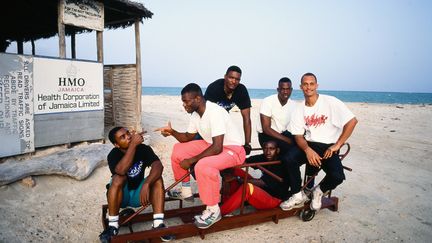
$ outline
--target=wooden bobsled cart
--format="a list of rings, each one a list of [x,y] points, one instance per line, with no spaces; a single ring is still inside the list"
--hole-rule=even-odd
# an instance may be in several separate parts
[[[152,222],[153,212],[141,213],[147,206],[143,206],[136,211],[130,208],[123,209],[120,214],[120,218],[119,222],[121,227],[127,226],[129,229],[129,233],[122,233],[112,237],[111,242],[161,242],[160,236],[167,235],[174,235],[176,239],[180,239],[199,235],[203,240],[206,234],[269,221],[276,223],[281,219],[298,215],[304,221],[312,220],[315,215],[315,211],[310,209],[310,202],[305,203],[304,207],[292,209],[288,211],[284,211],[278,207],[276,208],[264,210],[248,210],[245,213],[245,206],[242,202],[239,215],[228,217],[222,217],[222,219],[207,229],[199,229],[193,224],[194,216],[199,214],[205,209],[205,205],[187,207],[183,207],[183,200],[166,198],[166,202],[173,201],[178,201],[178,208],[174,209],[165,210],[165,219],[174,218],[180,218],[182,223],[173,226],[170,221],[167,228],[159,229],[151,229],[138,231],[133,229],[134,224],[146,222]],[[256,167],[263,171],[263,173],[267,173],[278,180],[282,180],[281,178],[267,170],[264,166],[281,163],[279,161],[270,161],[272,162],[246,163],[236,167],[245,169],[247,175],[250,167]],[[326,208],[334,211],[338,211],[338,197],[333,197],[329,194],[322,198],[322,209]],[[108,219],[107,217],[108,205],[102,205],[102,222],[104,229],[108,227]],[[347,156],[350,150],[350,146],[347,142],[340,151],[343,151],[339,155],[342,161]],[[171,190],[191,173],[189,173],[168,187],[165,191]],[[246,192],[247,179],[246,175],[243,179],[243,199]],[[303,190],[308,183],[314,179],[315,175],[307,179],[305,174]],[[223,175],[222,182],[222,194],[224,191],[225,181]],[[344,169],[351,171],[353,170],[344,166]],[[198,193],[193,196],[198,198]]]

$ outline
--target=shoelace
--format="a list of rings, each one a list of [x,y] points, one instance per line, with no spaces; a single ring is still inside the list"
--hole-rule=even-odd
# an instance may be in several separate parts
[[[205,220],[211,217],[213,213],[208,209],[204,210],[200,218],[203,220]]]

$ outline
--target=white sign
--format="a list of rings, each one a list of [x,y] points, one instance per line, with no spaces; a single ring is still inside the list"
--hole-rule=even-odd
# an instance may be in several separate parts
[[[29,56],[5,54],[0,54],[0,135],[2,143],[0,147],[0,157],[3,157],[18,154],[26,153],[34,151],[34,131],[33,108],[33,82],[32,78],[33,64],[33,58]]]
[[[88,111],[97,110],[104,110],[103,97],[103,64],[99,63],[67,60],[39,58],[34,57],[34,110],[35,114],[42,114],[64,112]]]
[[[95,30],[103,31],[104,27],[104,7],[103,3],[98,1],[92,0],[82,0],[78,2],[70,0],[64,0],[61,2],[62,14],[62,23]]]

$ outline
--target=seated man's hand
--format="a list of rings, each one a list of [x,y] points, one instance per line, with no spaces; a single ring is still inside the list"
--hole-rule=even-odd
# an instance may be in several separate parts
[[[195,160],[191,158],[187,159],[186,159],[180,162],[180,167],[186,170],[188,170],[195,162]]]
[[[171,124],[169,121],[167,126],[166,126],[155,129],[154,131],[160,131],[162,136],[166,137],[172,135],[173,130],[171,126]]]
[[[251,152],[252,148],[250,144],[246,144],[244,145],[243,146],[244,150],[245,148],[246,155],[249,155]]]
[[[307,159],[308,159],[309,164],[315,167],[320,167],[321,165],[321,161],[322,159],[312,148],[308,147],[305,151]]]
[[[140,194],[140,201],[142,206],[146,206],[146,205],[150,204],[150,192],[149,185],[150,184],[144,183],[141,189]]]
[[[325,151],[323,158],[323,159],[327,159],[331,157],[334,153],[338,153],[337,152],[340,148],[341,147],[336,144],[335,144],[331,146]]]
[[[144,140],[143,137],[144,132],[138,133],[137,134],[134,130],[131,135],[131,145],[138,146],[136,145],[142,144]]]

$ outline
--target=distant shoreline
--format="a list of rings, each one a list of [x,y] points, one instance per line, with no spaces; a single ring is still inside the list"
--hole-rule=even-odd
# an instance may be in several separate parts
[[[371,103],[384,104],[418,104],[423,105],[432,104],[432,93],[406,93],[398,92],[354,91],[334,91],[320,90],[319,93],[334,96],[345,102]],[[142,95],[156,95],[179,96],[182,88],[178,87],[143,87],[142,91]],[[276,89],[248,89],[251,99],[262,99],[268,96],[276,93]],[[293,90],[291,98],[295,100],[303,100],[303,95],[300,90]],[[204,88],[202,92],[206,92]]]

